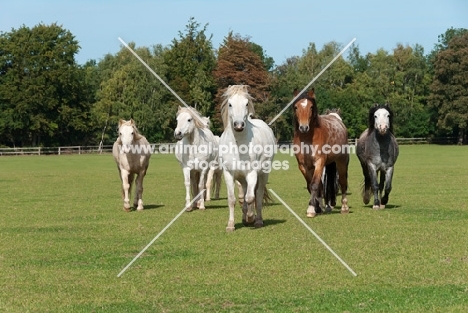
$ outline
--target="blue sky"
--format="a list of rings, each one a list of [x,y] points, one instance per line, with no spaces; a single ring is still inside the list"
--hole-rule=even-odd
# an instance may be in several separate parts
[[[319,50],[328,42],[335,41],[344,46],[354,38],[362,54],[375,53],[380,47],[390,52],[399,44],[413,46],[417,44],[423,46],[426,54],[432,50],[438,39],[438,35],[443,34],[449,28],[468,28],[468,0],[428,0],[424,1],[402,0],[385,1],[357,0],[314,1],[298,0],[281,1],[271,0],[248,1],[244,0],[230,1],[200,0],[196,1],[182,0],[125,1],[119,0],[84,0],[80,1],[60,0],[43,1],[11,0],[0,3],[0,31],[7,32],[25,25],[31,27],[41,23],[50,24],[54,22],[71,31],[82,47],[75,59],[80,65],[90,59],[100,60],[105,54],[118,52],[122,47],[118,37],[122,38],[125,42],[135,42],[137,46],[151,46],[155,44],[169,45],[174,38],[178,38],[179,31],[183,33],[190,17],[194,17],[201,26],[207,25],[207,34],[212,36],[213,47],[217,49],[230,30],[262,46],[268,55],[274,58],[276,64],[281,64],[289,57],[301,55],[312,41]]]

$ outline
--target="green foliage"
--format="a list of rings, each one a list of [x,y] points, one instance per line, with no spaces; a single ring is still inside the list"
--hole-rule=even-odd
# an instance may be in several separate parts
[[[200,30],[200,24],[191,17],[184,33],[179,32],[179,39],[173,39],[172,43],[169,49],[165,50],[164,56],[164,63],[168,69],[167,74],[168,83],[171,87],[189,106],[193,106],[204,115],[211,116],[214,112],[213,98],[216,92],[216,88],[213,77],[211,73],[215,67],[216,61],[211,41],[211,36],[207,37],[206,33],[208,24]]]
[[[39,145],[70,144],[77,139],[86,136],[89,117],[89,100],[93,99],[89,93],[83,92],[87,87],[83,79],[85,75],[82,69],[75,63],[74,56],[79,48],[78,43],[70,32],[55,24],[48,25],[40,24],[31,29],[25,26],[7,33],[0,33],[0,109],[2,113],[0,120],[0,132],[8,144],[17,145],[34,146]]]
[[[80,67],[73,60],[79,48],[78,42],[70,32],[55,24],[48,25],[40,24],[30,29],[25,26],[0,35],[0,144],[10,146],[109,144],[116,140],[115,128],[119,119],[135,119],[140,130],[152,142],[172,142],[176,110],[181,103],[125,48],[114,55],[106,54],[100,62],[90,60]],[[340,57],[311,86],[316,92],[320,112],[333,108],[339,108],[351,139],[357,137],[367,126],[367,111],[375,103],[388,103],[393,107],[396,136],[402,137],[458,136],[461,143],[466,141],[467,108],[466,83],[466,29],[451,28],[441,35],[432,52],[426,56],[421,45],[408,46],[398,45],[390,52],[380,49],[362,56],[357,45],[351,46],[347,59]],[[257,117],[269,122],[291,101],[294,88],[301,89],[320,73],[343,47],[332,40],[319,50],[312,41],[300,56],[293,56],[277,66],[261,46],[240,35],[230,31],[218,49],[213,49],[211,37],[206,35],[208,23],[203,27],[191,16],[184,31],[179,33],[169,46],[136,47],[134,43],[130,45],[187,104],[195,107],[211,119],[214,131],[221,134],[222,126],[219,116],[220,96],[226,87],[233,84],[247,84],[254,99]],[[292,117],[289,108],[271,125],[278,141],[289,141],[292,137]]]
[[[434,72],[433,81],[430,87],[431,93],[429,97],[429,103],[434,107],[438,114],[438,127],[445,132],[451,133],[458,137],[460,143],[466,143],[467,139],[468,109],[468,72],[468,31],[464,31],[461,35],[452,37],[446,48],[438,53],[434,63]]]

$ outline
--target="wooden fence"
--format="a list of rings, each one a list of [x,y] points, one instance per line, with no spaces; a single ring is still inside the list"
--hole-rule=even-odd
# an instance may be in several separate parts
[[[112,153],[112,145],[105,145],[103,146],[73,146],[51,147],[28,147],[0,148],[0,156],[15,155],[56,155],[79,154],[95,154]],[[457,137],[438,137],[436,138],[397,138],[397,142],[401,145],[410,144],[457,144]],[[174,145],[174,143],[159,143],[155,144],[151,144],[155,152],[172,153]],[[349,139],[349,145],[355,145],[357,139]],[[280,142],[279,145],[290,145],[292,142]]]

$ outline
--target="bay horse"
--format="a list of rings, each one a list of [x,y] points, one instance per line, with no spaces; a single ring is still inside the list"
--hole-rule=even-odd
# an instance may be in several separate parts
[[[388,104],[376,104],[369,109],[368,118],[368,127],[360,136],[357,142],[356,153],[361,165],[364,178],[364,183],[362,192],[363,202],[367,205],[370,200],[370,194],[372,190],[374,197],[373,209],[383,209],[388,202],[389,197],[392,187],[392,180],[394,169],[399,153],[399,148],[393,133],[393,112]],[[386,194],[381,195],[384,189]]]
[[[206,190],[202,196],[190,206],[191,200],[191,194],[194,196],[198,195],[202,189],[207,189],[205,185],[207,174],[210,169],[218,159],[218,144],[213,134],[209,128],[209,118],[201,116],[198,111],[191,107],[179,107],[176,117],[177,121],[177,126],[174,132],[174,136],[178,141],[176,147],[175,155],[182,169],[184,177],[184,183],[186,190],[185,203],[187,212],[195,208],[201,209],[205,209],[204,203]]]
[[[253,118],[254,108],[247,85],[230,85],[223,94],[223,101],[221,105],[221,114],[224,126],[224,130],[220,138],[219,153],[219,161],[223,168],[224,177],[227,190],[229,211],[229,218],[226,231],[235,231],[234,216],[234,210],[236,203],[235,184],[240,183],[239,194],[239,200],[242,204],[242,221],[244,225],[254,224],[255,228],[263,227],[262,209],[264,202],[270,199],[266,186],[271,169],[276,143],[272,129],[262,120]],[[255,205],[256,213],[252,212]]]
[[[144,209],[142,197],[143,191],[143,180],[146,174],[148,168],[151,155],[151,151],[149,143],[145,137],[140,134],[133,119],[127,121],[120,118],[118,128],[119,135],[113,146],[113,156],[117,166],[122,184],[123,209],[128,212],[131,210],[129,197],[131,192],[132,185],[135,178],[136,189],[133,207],[140,211]]]
[[[337,189],[336,191],[336,183],[337,178],[341,192],[341,213],[349,213],[349,208],[346,194],[348,186],[347,176],[349,160],[349,151],[347,130],[340,117],[333,114],[319,115],[314,89],[300,95],[293,103],[293,123],[294,128],[293,149],[299,168],[305,179],[310,198],[306,213],[307,217],[313,217],[322,212],[322,197],[325,197],[326,211],[330,211],[336,204]],[[299,94],[294,90],[294,98]],[[324,183],[322,183],[322,175],[324,175]]]

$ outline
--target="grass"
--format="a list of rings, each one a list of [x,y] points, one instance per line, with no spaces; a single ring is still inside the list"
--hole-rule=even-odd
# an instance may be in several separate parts
[[[228,215],[225,189],[221,191],[222,198],[206,203],[207,210],[184,213],[119,279],[117,275],[180,211],[185,203],[182,172],[173,155],[153,155],[145,182],[145,211],[127,213],[123,211],[117,169],[110,155],[27,156],[0,158],[0,195],[4,205],[0,222],[0,311],[5,312],[466,312],[468,308],[468,211],[466,199],[468,182],[468,147],[456,146],[416,145],[400,147],[400,156],[395,169],[393,189],[387,209],[376,211],[363,204],[360,197],[361,173],[355,154],[351,158],[349,173],[349,193],[350,215],[329,214],[310,219],[305,217],[308,199],[305,183],[292,156],[278,154],[276,159],[289,162],[289,169],[271,172],[269,186],[359,275],[354,278],[278,200],[264,210],[265,227],[258,229],[242,226],[240,208],[236,213],[236,232],[225,233]]]

